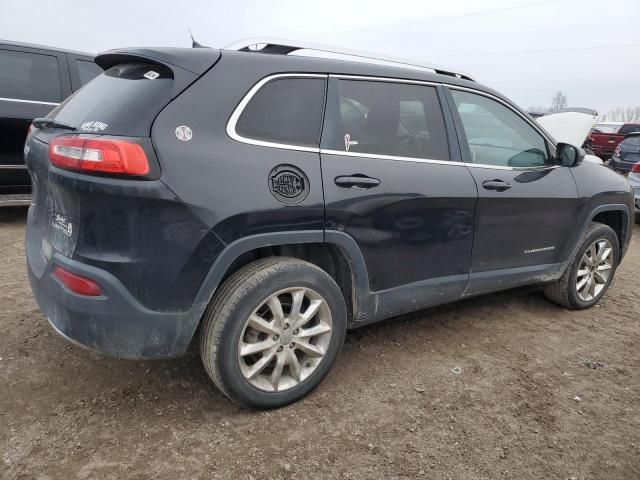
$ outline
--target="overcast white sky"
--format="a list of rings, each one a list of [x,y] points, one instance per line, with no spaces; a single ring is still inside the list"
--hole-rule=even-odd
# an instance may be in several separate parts
[[[0,0],[0,39],[50,45],[95,53],[116,47],[135,46],[190,46],[187,29],[191,28],[199,42],[214,47],[221,47],[242,38],[263,36],[295,39],[430,61],[460,69],[507,95],[523,106],[548,106],[555,91],[562,90],[567,96],[570,105],[594,108],[602,113],[619,106],[640,106],[640,0],[425,0],[381,2],[370,0],[328,0],[308,2],[301,0],[250,1],[246,0],[213,1],[199,0],[128,0],[84,1],[62,0]]]

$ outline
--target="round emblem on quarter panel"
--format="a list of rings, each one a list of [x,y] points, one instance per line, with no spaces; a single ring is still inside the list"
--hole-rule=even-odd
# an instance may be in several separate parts
[[[175,130],[175,134],[178,139],[182,141],[189,141],[193,138],[193,133],[189,126],[181,125],[183,126],[178,126]]]
[[[302,170],[292,165],[282,164],[273,168],[269,174],[268,182],[270,191],[274,197],[282,203],[293,204],[302,202],[309,195],[309,182],[307,177]]]

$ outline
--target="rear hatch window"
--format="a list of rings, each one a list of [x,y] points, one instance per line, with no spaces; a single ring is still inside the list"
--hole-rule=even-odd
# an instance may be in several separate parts
[[[75,127],[78,132],[90,132],[108,135],[149,136],[153,121],[162,108],[170,102],[173,84],[173,72],[168,68],[159,64],[133,62],[119,64],[110,68],[90,82],[55,109],[48,117]]]
[[[598,133],[609,134],[617,134],[621,127],[621,125],[620,125],[619,125],[597,124],[594,129],[594,132]]]

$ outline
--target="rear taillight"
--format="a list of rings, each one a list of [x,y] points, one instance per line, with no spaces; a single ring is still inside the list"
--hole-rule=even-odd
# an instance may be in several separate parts
[[[621,147],[619,146],[617,146],[614,152],[613,156],[618,157],[620,156],[621,151]]]
[[[131,141],[115,139],[89,138],[78,136],[61,136],[51,141],[49,145],[49,155],[52,164],[63,169],[131,175],[147,175],[150,170],[149,162],[142,146]]]
[[[634,164],[631,171],[633,173],[640,173],[640,162],[638,162]]]
[[[35,128],[33,124],[30,124],[28,129],[27,136],[31,135],[31,134],[34,129]]]
[[[100,296],[102,293],[101,287],[94,281],[90,279],[70,272],[56,265],[53,272],[56,278],[62,282],[68,289],[77,294],[89,296]]]

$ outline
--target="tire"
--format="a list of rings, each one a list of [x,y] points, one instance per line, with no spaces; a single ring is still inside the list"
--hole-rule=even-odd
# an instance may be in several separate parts
[[[612,282],[619,259],[619,245],[617,235],[609,226],[598,223],[592,223],[584,233],[580,245],[561,278],[557,281],[545,287],[544,292],[548,299],[564,307],[575,310],[590,308],[600,300]],[[611,255],[607,262],[611,266],[607,280],[601,284],[603,288],[598,292],[585,299],[585,292],[579,292],[578,285],[583,285],[578,282],[578,270],[583,264],[583,258],[592,245],[597,242],[607,242],[611,249]],[[596,272],[600,271],[596,267]],[[597,277],[602,280],[601,276]]]
[[[298,259],[283,257],[273,257],[250,263],[230,276],[217,291],[204,314],[200,340],[200,353],[206,371],[218,389],[234,402],[247,407],[261,409],[279,408],[299,400],[316,387],[330,371],[344,342],[347,320],[345,301],[337,284],[326,272],[312,264]],[[252,345],[270,345],[258,353],[246,355]],[[302,298],[298,310],[303,313],[299,317],[293,314],[295,298]],[[328,324],[331,330],[306,339],[302,337],[313,331],[325,330]],[[283,315],[275,316],[270,305],[279,304]],[[309,323],[300,323],[304,314],[312,315]],[[310,314],[312,304],[318,306],[315,314]],[[281,376],[275,373],[282,360]],[[258,370],[259,374],[250,377],[250,373]],[[248,320],[257,316],[259,322]],[[317,359],[320,351],[325,353]]]

